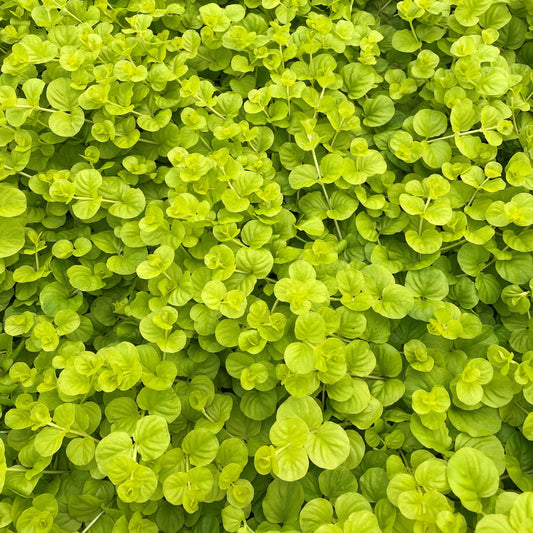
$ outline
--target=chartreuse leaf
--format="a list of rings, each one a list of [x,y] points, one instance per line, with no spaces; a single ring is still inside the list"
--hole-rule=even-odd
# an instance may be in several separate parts
[[[290,483],[278,480],[274,480],[268,487],[267,492],[263,501],[262,505],[265,516],[270,522],[277,523],[290,523],[298,520],[299,512],[304,500],[304,491],[300,482]]]
[[[277,412],[277,418],[280,419],[292,417],[297,417],[303,420],[310,430],[317,429],[322,424],[323,418],[322,412],[317,402],[312,398],[308,396],[304,396],[300,397],[289,397],[285,402],[281,404]]]
[[[372,307],[377,313],[388,318],[395,319],[400,319],[407,315],[414,305],[413,297],[409,289],[399,285],[391,285],[384,288],[380,298]]]
[[[120,455],[128,456],[132,453],[133,445],[131,438],[126,432],[114,432],[103,438],[98,444],[95,453],[95,458],[99,469],[105,473],[108,462],[114,457]]]
[[[450,459],[448,463],[447,472],[448,481],[452,490],[460,499],[462,504],[468,509],[475,512],[481,512],[482,508],[482,499],[487,498],[495,494],[498,488],[498,474],[494,463],[480,451],[474,448],[465,447],[457,451]]]
[[[212,472],[208,469],[203,467],[194,467],[187,472],[177,472],[172,474],[166,478],[163,487],[163,493],[166,499],[173,505],[182,505],[187,512],[192,513],[196,511],[200,502],[204,499],[211,490],[213,486],[214,481]]]
[[[68,443],[66,451],[68,457],[71,462],[80,466],[89,464],[93,460],[95,453],[95,441],[90,437],[80,437],[72,440]]]
[[[0,258],[7,258],[16,254],[23,248],[25,239],[24,226],[17,221],[2,217],[0,220]],[[9,205],[6,212],[11,216],[12,211]]]
[[[445,115],[441,112],[428,109],[424,109],[415,113],[413,120],[413,128],[418,135],[428,138],[432,137],[436,137],[443,133],[446,129],[447,124]]]
[[[274,454],[272,465],[272,472],[282,480],[292,482],[300,479],[304,477],[308,471],[309,463],[308,455],[305,449],[301,447],[288,447],[290,448],[281,449]]]
[[[69,112],[61,111],[57,111],[51,114],[49,121],[50,130],[58,136],[67,138],[75,136],[79,132],[85,121],[85,116],[83,110],[77,106]]]
[[[189,455],[191,464],[198,466],[205,466],[212,462],[216,456],[219,446],[216,436],[206,429],[196,429],[187,434],[182,444],[182,448],[185,453]]]
[[[344,525],[343,531],[350,533],[358,531],[366,533],[379,533],[380,529],[376,516],[369,511],[365,510],[362,510],[351,513]]]
[[[14,187],[9,186],[6,184],[0,184],[0,217],[10,218],[19,216],[25,212],[27,205],[27,201],[24,192]]]
[[[328,500],[320,498],[315,498],[307,503],[303,508],[300,514],[299,521],[303,533],[310,533],[315,531],[323,525],[332,523],[333,515],[333,507]]]
[[[146,460],[152,460],[158,458],[167,449],[170,442],[170,438],[166,421],[163,418],[156,415],[150,415],[140,419],[137,423],[133,434],[133,438],[142,457]]]
[[[312,462],[321,468],[332,470],[341,464],[347,459],[350,450],[349,441],[345,431],[339,426],[331,422],[326,422],[316,430],[316,432],[310,434],[306,444],[306,449]]]

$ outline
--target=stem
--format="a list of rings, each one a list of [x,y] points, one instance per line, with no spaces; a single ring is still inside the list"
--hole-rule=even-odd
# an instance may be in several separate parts
[[[521,405],[518,402],[514,401],[513,402],[514,404],[527,415],[529,415],[530,414],[528,410],[526,409]]]
[[[316,107],[313,115],[313,119],[317,117],[316,116],[318,112],[318,108],[320,105],[320,104],[325,92],[325,87],[323,87],[320,93],[317,103],[317,107]]]
[[[235,189],[231,183],[230,179],[229,181],[228,179],[227,182],[226,182],[231,190],[237,195],[239,199],[243,198],[241,196]]]
[[[194,98],[200,102],[204,104],[204,106],[217,116],[222,119],[224,120],[227,118],[211,106],[207,105],[206,106],[206,102],[196,95],[194,95]]]
[[[96,199],[94,198],[78,196],[74,195],[72,198],[77,200],[88,201],[92,201]],[[101,198],[101,202],[104,203],[108,203],[117,204],[121,202],[117,201],[114,201],[109,199]]]
[[[302,238],[297,235],[295,235],[294,238],[304,243],[304,244],[308,244],[309,242]]]
[[[520,135],[518,128],[514,111],[514,108],[512,111],[512,121],[515,131],[517,135]]]
[[[486,268],[493,264],[497,261],[496,257],[495,256],[492,260],[487,263],[481,268],[480,267],[480,272],[484,270]]]
[[[63,7],[55,0],[53,0],[55,5],[61,10],[65,11],[65,12],[81,24],[83,24],[83,21],[81,20],[75,15],[65,7]]]
[[[92,436],[84,432],[74,430],[70,429],[67,429],[54,423],[50,422],[47,426],[56,428],[66,432],[66,433],[70,433],[83,437],[88,437],[95,441],[95,442],[99,442],[99,440]]]
[[[424,219],[422,215],[420,215],[420,220],[419,224],[418,233],[420,235],[422,234],[422,230]],[[424,215],[429,206],[431,199],[431,197],[428,197],[425,204],[424,209]]]
[[[182,250],[187,256],[192,258],[192,257],[188,250],[182,245],[180,245],[180,247]]]
[[[485,178],[482,183],[478,186],[472,195],[470,199],[466,205],[467,207],[472,205],[473,202],[481,188],[488,180],[489,182],[489,178]]]
[[[196,55],[196,57],[198,57],[205,60],[205,61],[212,62],[213,62],[213,59],[209,58],[206,56],[197,52]]]
[[[201,135],[198,135],[199,139],[204,145],[209,150],[211,150],[211,146],[209,144]]]
[[[4,165],[4,168],[8,170],[13,171],[19,174],[29,178],[32,178],[33,176],[22,171],[18,171],[13,168],[13,167],[6,165]]]
[[[291,446],[291,443],[289,443],[276,449],[275,452],[276,455],[281,452],[285,451],[287,449]]]
[[[217,422],[206,412],[205,408],[203,408],[202,411],[203,414],[210,422],[215,423]]]
[[[390,5],[393,0],[388,0],[384,5],[380,7],[377,13],[377,15],[378,15]]]
[[[70,474],[71,472],[67,470],[44,470],[40,472],[42,474],[53,475]],[[16,466],[8,467],[6,469],[7,471],[16,472],[27,472],[31,470],[25,468],[24,467],[19,465],[14,465]]]
[[[80,401],[80,405],[84,403],[86,401],[90,394],[92,387],[93,381],[93,377],[91,377],[91,379],[90,383],[91,387],[88,392],[84,395]]]
[[[165,330],[165,348],[167,345],[168,339],[168,335],[169,331],[167,330]],[[166,354],[167,354],[166,350],[162,350],[162,360],[165,361],[166,359]]]
[[[104,513],[103,509],[87,526],[83,529],[81,533],[87,533],[90,529],[101,517]]]
[[[327,203],[330,210],[333,209],[331,204],[330,199],[325,186],[320,179],[322,178],[320,169],[315,150],[312,148],[312,154],[314,162],[317,172],[318,176],[318,180],[321,186]],[[333,218],[338,235],[340,240],[343,240],[343,236],[339,225],[337,220]]]
[[[452,244],[447,246],[440,249],[441,252],[446,251],[464,243],[465,241],[466,243],[466,239],[462,239]]]
[[[412,20],[409,20],[409,23],[411,31],[416,42],[420,42],[419,38],[418,37],[414,28]]]
[[[341,130],[339,129],[338,131],[337,129],[334,135],[330,144],[330,147],[333,148],[333,146],[338,135]],[[341,128],[344,121],[344,117],[341,117],[338,127]]]
[[[483,132],[484,131],[493,130],[497,128],[497,126],[491,126],[491,127],[475,129],[464,132],[455,133],[450,135],[448,135],[441,137],[430,139],[426,142],[430,143],[441,140],[443,140],[456,137],[456,136],[460,136],[469,135],[475,133]]]
[[[412,472],[412,469],[411,469],[407,460],[402,450],[400,448],[398,451],[401,458],[404,463],[405,466],[407,471],[410,473]]]

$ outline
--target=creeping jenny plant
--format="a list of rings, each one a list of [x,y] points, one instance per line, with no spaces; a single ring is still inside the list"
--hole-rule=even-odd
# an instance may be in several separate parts
[[[533,341],[531,310],[533,286],[533,5],[531,0],[240,0],[3,0],[0,4],[0,490],[0,533],[216,533],[221,531],[244,533],[531,533],[533,527]]]

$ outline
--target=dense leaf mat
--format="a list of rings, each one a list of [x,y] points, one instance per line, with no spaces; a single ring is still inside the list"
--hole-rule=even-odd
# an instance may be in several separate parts
[[[532,533],[533,529],[533,340],[530,309],[533,284],[533,114],[533,5],[531,0],[244,0],[240,3],[154,0],[2,0],[0,8],[0,298],[1,322],[0,532],[43,533],[299,532],[304,533]]]

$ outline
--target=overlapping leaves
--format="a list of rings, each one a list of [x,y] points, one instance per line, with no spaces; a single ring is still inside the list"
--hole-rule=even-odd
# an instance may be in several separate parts
[[[533,351],[530,310],[533,285],[533,122],[531,116],[533,10],[526,0],[285,1],[248,0],[238,3],[78,0],[6,0],[0,7],[0,268],[1,351],[0,530],[8,532],[139,531],[361,533],[420,531],[451,533],[525,532],[532,529]]]

